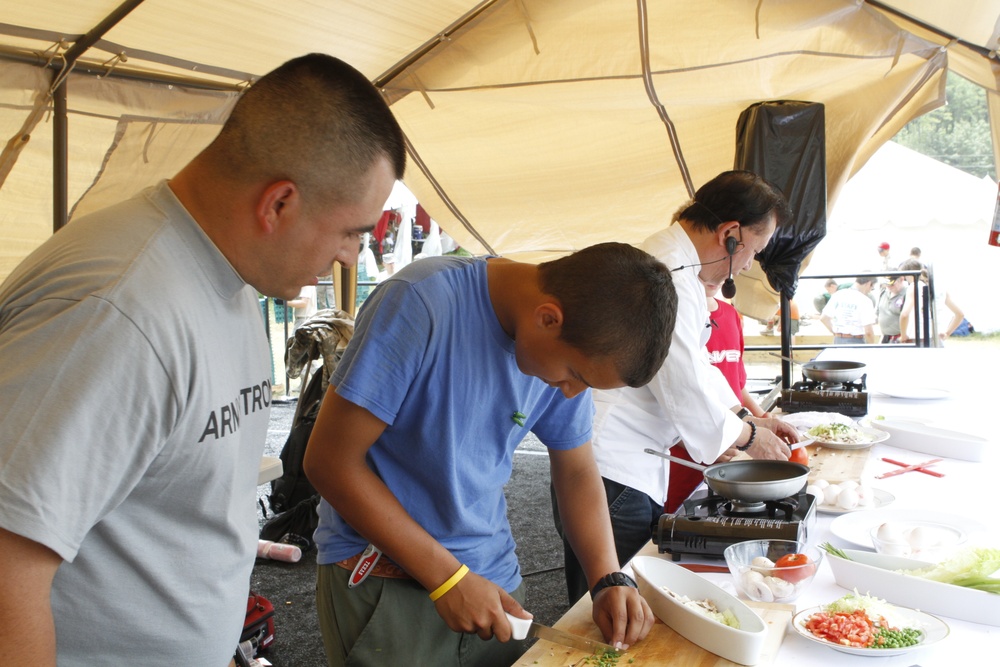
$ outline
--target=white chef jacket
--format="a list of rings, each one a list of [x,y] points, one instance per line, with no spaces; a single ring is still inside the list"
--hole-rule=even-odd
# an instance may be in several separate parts
[[[711,463],[740,435],[744,425],[731,409],[737,404],[732,389],[720,371],[710,363],[704,347],[709,337],[709,314],[704,284],[698,279],[699,258],[694,246],[681,224],[674,224],[648,238],[642,248],[673,269],[684,267],[671,273],[678,296],[678,309],[672,341],[665,363],[645,387],[592,391],[596,409],[593,440],[594,455],[603,477],[642,491],[654,499],[665,502],[667,495],[669,461],[643,452],[648,447],[664,453],[681,439],[694,460]]]

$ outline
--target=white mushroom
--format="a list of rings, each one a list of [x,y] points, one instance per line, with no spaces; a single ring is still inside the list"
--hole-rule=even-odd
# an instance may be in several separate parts
[[[771,573],[775,566],[775,563],[766,557],[760,556],[752,559],[751,564],[751,569],[756,572],[766,575]]]
[[[778,599],[787,597],[793,595],[795,591],[795,585],[779,577],[764,577],[764,583],[772,592],[774,599]]]
[[[741,577],[741,584],[747,596],[754,600],[765,602],[774,602],[774,596],[771,590],[765,582],[765,577],[753,569],[744,571]]]

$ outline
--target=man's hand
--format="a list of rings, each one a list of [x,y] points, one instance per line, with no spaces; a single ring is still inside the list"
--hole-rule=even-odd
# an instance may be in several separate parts
[[[716,459],[714,463],[723,463],[731,461],[734,458],[740,453],[736,447],[732,446],[727,449]]]
[[[753,459],[764,460],[788,460],[791,454],[791,450],[784,441],[767,428],[762,427],[758,427],[756,437],[753,443],[746,453]]]
[[[755,418],[751,417],[746,421],[752,421],[757,425],[759,430],[762,427],[768,430],[789,444],[793,444],[799,442],[801,438],[797,429],[791,425],[775,417],[761,418]]]
[[[647,603],[639,594],[637,590],[628,586],[610,586],[600,591],[593,600],[593,620],[600,629],[607,642],[617,649],[624,651],[647,636],[654,622],[655,618]]]
[[[433,603],[439,614],[452,631],[475,634],[485,641],[494,637],[503,643],[512,639],[512,628],[504,613],[508,613],[519,618],[532,618],[511,595],[485,578],[470,572],[450,590]]]

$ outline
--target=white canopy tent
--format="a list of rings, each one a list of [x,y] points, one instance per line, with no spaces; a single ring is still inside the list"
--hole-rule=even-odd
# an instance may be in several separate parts
[[[832,207],[845,181],[909,120],[943,103],[946,71],[951,70],[988,90],[995,150],[1000,136],[1000,65],[996,58],[1000,0],[866,2],[861,0],[704,0],[698,3],[639,0],[447,0],[316,3],[310,0],[263,1],[121,0],[35,0],[29,3],[6,3],[0,13],[0,141],[7,142],[0,160],[0,279],[60,225],[63,207],[75,216],[116,201],[177,170],[213,137],[240,89],[285,60],[310,51],[328,52],[356,65],[382,89],[406,132],[411,161],[405,182],[433,218],[465,249],[533,260],[607,240],[637,243],[664,224],[696,187],[733,165],[736,121],[742,109],[764,100],[800,100],[825,104],[828,199]],[[745,313],[771,299],[758,271],[743,281],[738,304]]]

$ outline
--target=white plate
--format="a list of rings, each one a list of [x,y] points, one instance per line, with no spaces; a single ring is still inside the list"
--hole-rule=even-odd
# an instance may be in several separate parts
[[[780,415],[781,420],[793,426],[798,430],[803,433],[814,426],[835,423],[841,423],[850,426],[857,426],[857,422],[850,417],[838,413],[810,411],[808,412],[800,412]]]
[[[816,606],[799,612],[792,618],[792,627],[801,636],[814,642],[844,653],[868,657],[886,657],[904,654],[919,650],[938,642],[947,637],[950,631],[948,625],[936,617],[916,610],[900,607],[895,609],[899,616],[906,619],[906,627],[919,628],[923,633],[920,642],[912,646],[899,648],[863,648],[846,646],[834,643],[816,636],[805,628],[805,622],[812,615],[823,610],[823,606]]]
[[[833,534],[844,541],[865,549],[874,550],[870,537],[870,530],[886,522],[898,522],[915,521],[939,523],[963,530],[970,538],[975,533],[986,530],[986,526],[977,520],[955,513],[948,513],[930,510],[914,509],[877,509],[864,512],[856,512],[840,515],[831,522],[830,529]]]
[[[853,512],[864,511],[881,508],[891,503],[895,500],[895,496],[887,491],[873,488],[872,490],[873,496],[871,505],[860,505],[854,508],[849,509],[845,509],[835,506],[820,504],[816,506],[818,511],[822,513],[836,515],[844,514]]]
[[[856,427],[872,440],[868,442],[856,443],[841,443],[825,441],[820,438],[815,438],[814,443],[830,449],[849,450],[858,450],[868,448],[877,443],[883,442],[889,439],[890,435],[887,431],[877,429],[861,427]]]
[[[897,386],[899,387],[880,388],[876,388],[877,392],[884,395],[895,398],[918,400],[932,400],[950,398],[950,393],[947,389],[932,387],[915,387]]]

